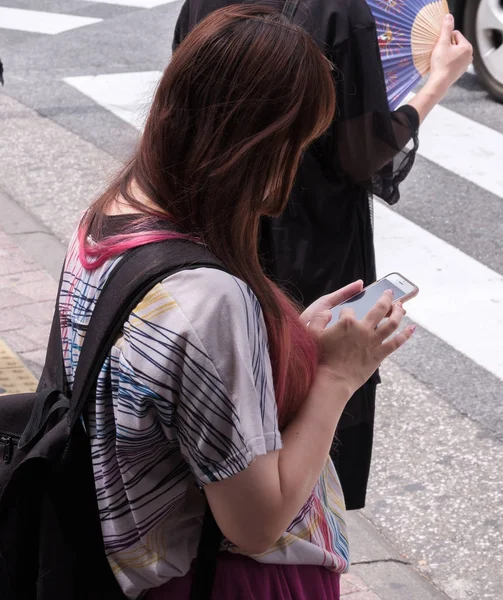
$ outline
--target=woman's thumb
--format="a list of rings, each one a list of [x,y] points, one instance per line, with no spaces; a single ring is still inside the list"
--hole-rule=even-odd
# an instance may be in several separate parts
[[[442,25],[441,33],[440,35],[439,42],[445,45],[451,45],[451,40],[452,34],[454,30],[454,18],[451,14],[447,14],[444,18]]]

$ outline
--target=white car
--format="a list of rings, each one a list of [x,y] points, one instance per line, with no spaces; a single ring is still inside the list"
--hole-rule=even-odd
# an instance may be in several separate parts
[[[483,85],[496,100],[503,103],[503,0],[449,0],[450,8],[455,18],[457,26],[473,45],[474,49],[474,68]]]

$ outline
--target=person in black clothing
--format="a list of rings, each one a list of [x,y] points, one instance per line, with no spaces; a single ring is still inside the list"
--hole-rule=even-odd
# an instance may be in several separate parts
[[[365,0],[305,0],[297,6],[289,0],[288,12],[295,22],[307,30],[334,65],[337,105],[336,117],[328,133],[311,146],[304,156],[287,210],[279,218],[265,218],[261,223],[260,243],[263,265],[268,274],[305,307],[322,295],[362,278],[365,286],[375,281],[376,273],[373,238],[373,194],[391,205],[399,200],[399,185],[412,169],[418,145],[418,130],[421,122],[471,63],[472,47],[459,32],[455,32],[452,17],[446,17],[441,39],[433,54],[430,79],[409,104],[391,113],[389,108],[374,19]],[[350,401],[340,422],[331,454],[340,478],[348,510],[364,507],[371,458],[376,390],[380,375],[376,372]],[[173,45],[174,50],[193,27],[210,12],[234,2],[225,0],[185,0],[176,26]],[[279,10],[285,5],[277,0]]]

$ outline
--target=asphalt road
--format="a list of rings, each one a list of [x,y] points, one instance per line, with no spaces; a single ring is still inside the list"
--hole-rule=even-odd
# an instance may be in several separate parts
[[[366,516],[451,598],[500,600],[503,596],[503,350],[503,107],[490,100],[473,74],[466,74],[420,132],[420,153],[413,171],[402,187],[402,200],[394,211],[376,203],[376,243],[381,274],[397,269],[421,286],[421,296],[410,305],[410,317],[420,325],[414,340],[384,367],[378,406],[375,456]],[[139,131],[134,125],[159,74],[169,59],[172,34],[180,3],[142,0],[119,0],[103,3],[79,0],[0,0],[0,55],[5,67],[5,86],[0,93],[0,189],[66,242],[71,234],[78,216],[134,145]],[[8,8],[37,11],[41,14],[13,11]]]

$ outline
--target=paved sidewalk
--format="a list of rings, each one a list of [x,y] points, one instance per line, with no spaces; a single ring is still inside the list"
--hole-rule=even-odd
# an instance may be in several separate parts
[[[354,573],[349,573],[342,576],[341,587],[341,597],[345,600],[383,600],[375,593],[358,577]]]
[[[62,244],[20,208],[0,193],[0,207],[8,208],[8,213],[1,224],[9,233],[0,228],[0,394],[33,390],[42,368],[57,289],[56,279],[64,253]],[[345,600],[449,600],[431,582],[417,572],[405,558],[360,513],[349,513],[348,518],[353,565],[350,573],[342,577],[341,596]],[[40,264],[51,270],[51,275]]]
[[[22,360],[25,365],[38,377],[45,358],[45,350],[51,322],[57,286],[53,278],[40,268],[38,264],[16,245],[7,234],[0,230],[0,337]],[[2,366],[5,368],[8,359],[6,351],[2,354]],[[35,380],[33,379],[28,386],[31,389]],[[12,356],[9,361],[12,367]]]
[[[4,393],[20,393],[34,390],[45,358],[45,352],[58,284],[40,265],[15,243],[13,239],[0,229],[0,396]],[[382,600],[358,577],[351,573],[343,576],[341,594],[345,600]]]

